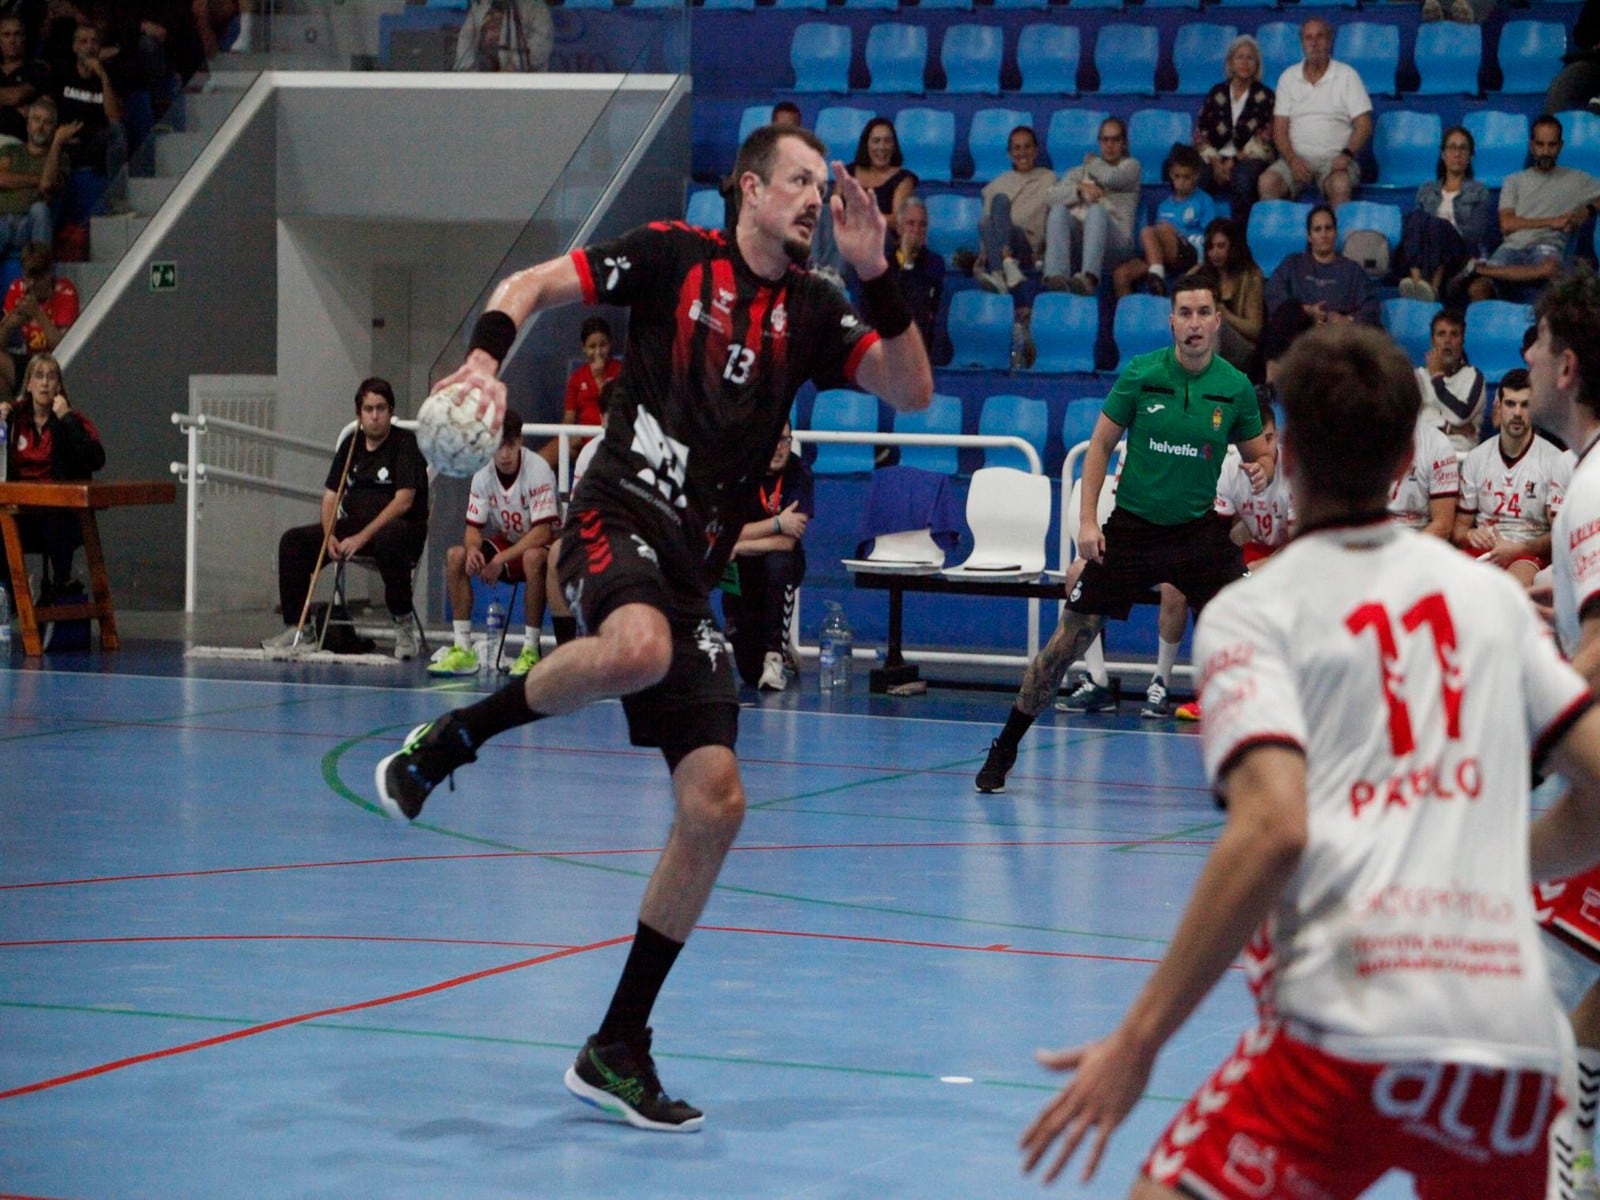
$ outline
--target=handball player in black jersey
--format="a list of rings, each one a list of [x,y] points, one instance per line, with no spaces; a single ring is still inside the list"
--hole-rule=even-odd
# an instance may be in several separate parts
[[[830,176],[823,144],[806,130],[764,127],[745,140],[735,165],[739,207],[731,231],[704,231],[677,221],[659,222],[516,273],[499,284],[475,328],[465,364],[438,386],[461,382],[482,388],[487,404],[504,413],[505,388],[496,375],[522,323],[535,312],[576,301],[630,307],[627,353],[601,446],[570,503],[558,568],[562,587],[589,636],[561,645],[523,677],[484,700],[414,729],[400,751],[377,764],[378,798],[394,814],[415,819],[430,792],[497,733],[608,698],[622,697],[633,744],[659,747],[671,773],[677,816],[645,892],[634,941],[609,1009],[564,1079],[574,1095],[640,1128],[676,1132],[700,1128],[702,1112],[664,1093],[653,1064],[648,1016],[666,976],[702,911],[742,820],[745,799],[734,751],[738,708],[731,653],[708,603],[738,536],[745,501],[762,478],[797,391],[805,381],[870,390],[902,412],[926,408],[933,388],[927,353],[884,257],[885,220],[872,197],[834,161],[831,206],[838,248],[863,282],[862,314],[805,267]]]

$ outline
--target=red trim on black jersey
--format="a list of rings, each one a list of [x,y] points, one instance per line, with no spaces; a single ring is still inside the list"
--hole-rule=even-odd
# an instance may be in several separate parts
[[[674,379],[681,382],[687,375],[687,364],[694,358],[694,346],[698,323],[690,314],[696,303],[701,303],[704,290],[705,263],[693,264],[685,273],[679,292],[675,313],[675,328],[672,355],[672,371]]]
[[[863,357],[868,349],[882,340],[880,335],[875,329],[866,334],[853,348],[845,364],[845,374],[853,385],[856,381],[856,372]]]
[[[575,250],[569,255],[576,269],[579,279],[584,303],[592,305],[597,303],[597,290],[595,281],[591,271],[587,255],[583,250]]]

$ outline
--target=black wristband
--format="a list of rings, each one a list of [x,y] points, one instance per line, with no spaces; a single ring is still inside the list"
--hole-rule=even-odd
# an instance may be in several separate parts
[[[517,329],[515,322],[506,314],[498,310],[487,310],[476,320],[469,344],[469,353],[474,350],[482,350],[489,354],[499,363],[503,363],[516,337]]]
[[[884,339],[893,338],[904,333],[912,325],[912,314],[891,271],[886,271],[878,276],[862,283],[863,311],[869,322]]]

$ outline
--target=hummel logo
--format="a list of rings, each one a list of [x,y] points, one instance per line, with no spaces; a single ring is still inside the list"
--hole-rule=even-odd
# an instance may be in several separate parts
[[[1157,403],[1146,407],[1146,412],[1149,414],[1153,414],[1162,410],[1167,406],[1161,403]]]

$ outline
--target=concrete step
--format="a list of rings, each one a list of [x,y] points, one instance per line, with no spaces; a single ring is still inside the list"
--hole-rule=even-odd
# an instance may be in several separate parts
[[[230,90],[216,90],[203,92],[186,92],[181,99],[184,109],[184,131],[189,133],[210,134],[220,127],[239,100],[242,93]]]
[[[159,132],[154,135],[154,173],[156,177],[175,179],[186,173],[209,141],[210,134],[201,132]]]
[[[56,273],[72,281],[78,290],[81,306],[86,307],[95,293],[104,285],[114,267],[114,262],[91,261],[93,262],[69,262],[56,264]]]
[[[149,223],[149,215],[124,214],[112,216],[97,216],[90,219],[90,246],[91,260],[96,263],[115,264],[127,251]]]
[[[148,216],[155,213],[171,193],[176,185],[177,180],[173,178],[152,178],[130,177],[127,182],[127,203],[132,212]]]

